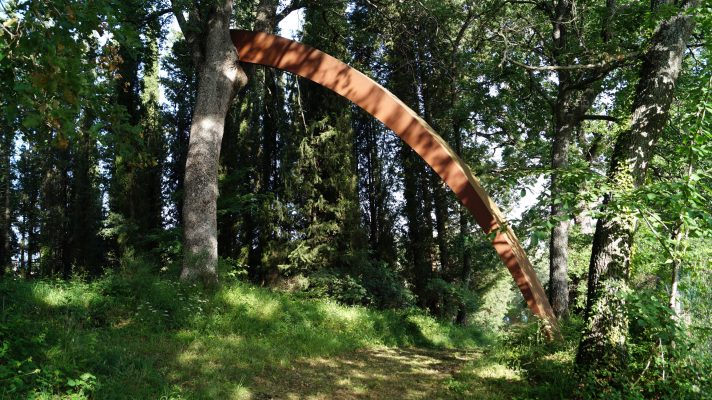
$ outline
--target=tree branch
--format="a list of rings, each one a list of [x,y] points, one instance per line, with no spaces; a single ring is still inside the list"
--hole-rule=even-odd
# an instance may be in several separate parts
[[[171,9],[173,12],[184,36],[191,49],[192,54],[195,65],[197,67],[202,59],[202,48],[196,32],[201,26],[198,15],[199,15],[198,11],[193,7],[189,12],[190,21],[187,21],[180,6],[179,7],[180,0],[171,0]]]
[[[145,16],[141,21],[141,23],[149,22],[150,21],[155,18],[158,18],[169,13],[174,12],[173,6],[169,8],[166,8],[154,11]]]
[[[620,119],[611,116],[605,115],[583,115],[581,119],[584,120],[599,120],[608,121],[616,123],[620,123]]]
[[[596,69],[607,70],[623,62],[640,56],[641,52],[633,52],[626,54],[621,54],[614,57],[609,61],[603,61],[598,63],[586,64],[563,65],[541,66],[533,66],[525,64],[509,59],[510,62],[515,65],[532,71],[547,71],[570,70],[579,70]]]
[[[275,23],[277,24],[285,18],[291,13],[307,6],[310,0],[292,0],[287,6],[276,14],[275,19]]]

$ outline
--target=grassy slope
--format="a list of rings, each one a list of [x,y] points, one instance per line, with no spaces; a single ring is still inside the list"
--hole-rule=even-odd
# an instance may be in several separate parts
[[[297,380],[312,361],[364,357],[358,348],[385,354],[389,348],[476,348],[482,339],[477,331],[439,323],[428,317],[415,313],[380,312],[358,307],[347,307],[323,300],[296,299],[293,295],[272,292],[237,282],[226,283],[215,294],[208,294],[168,279],[160,279],[146,273],[135,272],[131,275],[112,275],[92,282],[28,281],[0,281],[0,294],[3,303],[0,318],[0,334],[8,349],[0,359],[0,364],[18,361],[17,370],[23,373],[21,380],[7,378],[0,388],[0,398],[15,398],[21,393],[36,390],[49,397],[67,392],[78,393],[84,385],[97,398],[260,398],[262,388],[279,388],[281,378]],[[96,384],[91,378],[85,383],[72,381],[87,372],[96,376]]]

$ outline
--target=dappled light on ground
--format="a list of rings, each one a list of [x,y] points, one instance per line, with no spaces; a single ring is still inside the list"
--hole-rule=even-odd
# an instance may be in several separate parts
[[[41,389],[51,394],[69,391],[67,382],[88,372],[95,377],[94,398],[109,399],[157,398],[176,399],[349,398],[396,398],[426,398],[471,357],[483,340],[481,332],[474,328],[463,328],[440,322],[422,313],[371,310],[363,307],[347,307],[328,300],[297,299],[290,295],[258,288],[237,281],[227,282],[212,295],[174,281],[136,271],[125,275],[109,275],[89,283],[81,281],[5,281],[0,284],[0,294],[14,302],[3,310],[2,319],[9,329],[25,334],[12,340],[11,349],[17,360],[32,359],[22,366],[29,371],[40,369],[42,375],[57,376]]]
[[[283,368],[270,368],[254,380],[257,387],[261,388],[254,393],[253,399],[311,399],[315,400],[338,399],[433,399],[442,389],[443,383],[468,361],[477,356],[475,351],[458,351],[412,348],[393,348],[380,347],[371,349],[364,349],[335,357],[321,357],[303,358]]]

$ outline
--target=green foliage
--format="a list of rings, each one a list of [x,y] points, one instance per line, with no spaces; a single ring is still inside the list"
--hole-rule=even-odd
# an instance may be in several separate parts
[[[75,399],[88,399],[96,389],[96,378],[88,372],[81,373],[76,367],[70,367],[53,363],[46,363],[42,350],[50,346],[47,327],[34,331],[33,323],[26,320],[16,313],[21,309],[15,304],[10,304],[3,308],[0,318],[0,385],[0,398],[7,399],[24,397],[36,399],[52,398]],[[12,286],[3,281],[0,288],[3,301],[7,304],[7,296],[15,294]],[[49,281],[48,285],[58,285],[58,283]]]
[[[342,304],[351,305],[362,305],[374,307],[380,309],[407,309],[415,305],[415,299],[413,294],[404,284],[404,279],[386,263],[366,263],[359,266],[351,272],[323,269],[308,275],[305,279],[306,282],[302,289],[308,297],[334,300]]]
[[[460,208],[432,172],[385,127],[328,90],[280,72],[247,68],[251,85],[239,95],[229,115],[221,149],[218,213],[221,282],[225,285],[208,294],[175,282],[182,255],[182,183],[197,82],[189,44],[181,35],[167,32],[168,2],[161,0],[13,0],[3,2],[0,14],[0,222],[0,269],[13,275],[0,283],[3,305],[0,323],[0,397],[182,398],[260,397],[258,375],[293,366],[299,357],[328,357],[366,346],[472,346],[479,339],[474,331],[441,322],[462,316],[500,341],[448,381],[442,398],[552,398],[573,396],[586,397],[700,398],[710,392],[712,260],[712,154],[710,44],[703,40],[712,29],[712,8],[704,1],[691,10],[697,17],[695,38],[685,59],[670,122],[645,175],[609,183],[605,176],[616,137],[626,130],[640,61],[625,54],[641,50],[658,22],[677,10],[672,3],[653,12],[647,2],[576,1],[563,49],[553,49],[549,3],[454,0],[307,2],[300,40],[348,62],[390,88],[431,124],[471,167],[506,212],[536,187],[542,191],[521,221],[509,221],[525,243],[539,277],[547,275],[549,231],[562,218],[577,217],[577,221],[628,212],[638,220],[629,280],[627,369],[581,378],[570,373],[585,297],[592,236],[576,225],[568,239],[572,321],[563,322],[565,342],[548,345],[536,324],[519,325],[532,317],[487,240],[472,241],[477,228],[471,219],[460,220]],[[603,93],[586,111],[618,119],[581,122],[570,139],[569,167],[558,172],[563,193],[553,200],[543,181],[550,173],[552,119],[563,73],[581,79],[593,68],[550,71],[523,68],[511,61],[532,66],[621,63],[591,90]],[[256,1],[236,1],[234,20],[241,29],[253,26]],[[669,304],[673,269],[679,273],[679,314],[671,314]],[[247,281],[289,289],[289,293],[270,292],[247,285]],[[613,37],[606,41],[601,32],[609,16]],[[550,218],[550,205],[563,207],[564,217]],[[599,207],[603,194],[612,194],[606,208]],[[644,183],[633,191],[631,182],[639,177]],[[63,275],[64,281],[36,279]],[[269,3],[278,11],[287,1]],[[608,15],[611,3],[620,9]]]
[[[343,304],[352,305],[367,305],[372,302],[367,290],[355,279],[349,275],[344,275],[324,270],[322,270],[309,276],[309,285],[308,289],[309,293],[317,298],[331,298]]]
[[[673,311],[666,303],[663,292],[648,289],[630,293],[626,301],[627,307],[626,313],[631,322],[630,333],[627,350],[628,368],[622,371],[602,371],[581,377],[579,396],[592,399],[645,399],[649,398],[672,399],[704,399],[706,394],[712,390],[709,373],[712,367],[712,359],[707,348],[707,340],[686,323],[675,316]]]
[[[563,340],[558,342],[549,342],[542,336],[541,327],[538,323],[516,324],[505,330],[497,341],[490,343],[474,361],[469,362],[446,383],[447,392],[443,393],[443,398],[492,399],[562,399],[572,398],[577,380],[573,373],[573,362],[575,350],[579,337],[580,321],[572,320],[561,323]]]

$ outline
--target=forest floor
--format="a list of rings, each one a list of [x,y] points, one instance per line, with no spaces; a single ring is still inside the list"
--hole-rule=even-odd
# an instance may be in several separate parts
[[[226,280],[214,294],[181,284],[170,276],[132,268],[89,281],[0,279],[0,399],[34,398],[39,399],[309,399],[461,399],[558,398],[565,392],[572,351],[567,348],[537,353],[541,348],[531,338],[536,337],[536,326],[527,327],[516,345],[486,335],[476,327],[461,327],[439,321],[416,310],[380,311],[258,288],[237,280]],[[530,361],[521,362],[524,353]]]
[[[260,389],[252,397],[257,400],[270,399],[308,399],[312,400],[341,399],[402,399],[406,400],[427,399],[509,399],[521,394],[522,385],[526,384],[517,371],[500,364],[484,359],[482,351],[478,349],[467,350],[433,349],[412,347],[406,348],[378,347],[363,349],[333,357],[317,357],[298,360],[289,367],[271,369],[253,380]]]
[[[476,352],[415,348],[396,348],[379,347],[358,350],[334,357],[315,357],[298,360],[289,367],[272,369],[254,380],[260,391],[254,394],[255,399],[348,399],[428,399],[435,398],[437,393],[442,391],[444,384],[468,361],[476,356]]]

